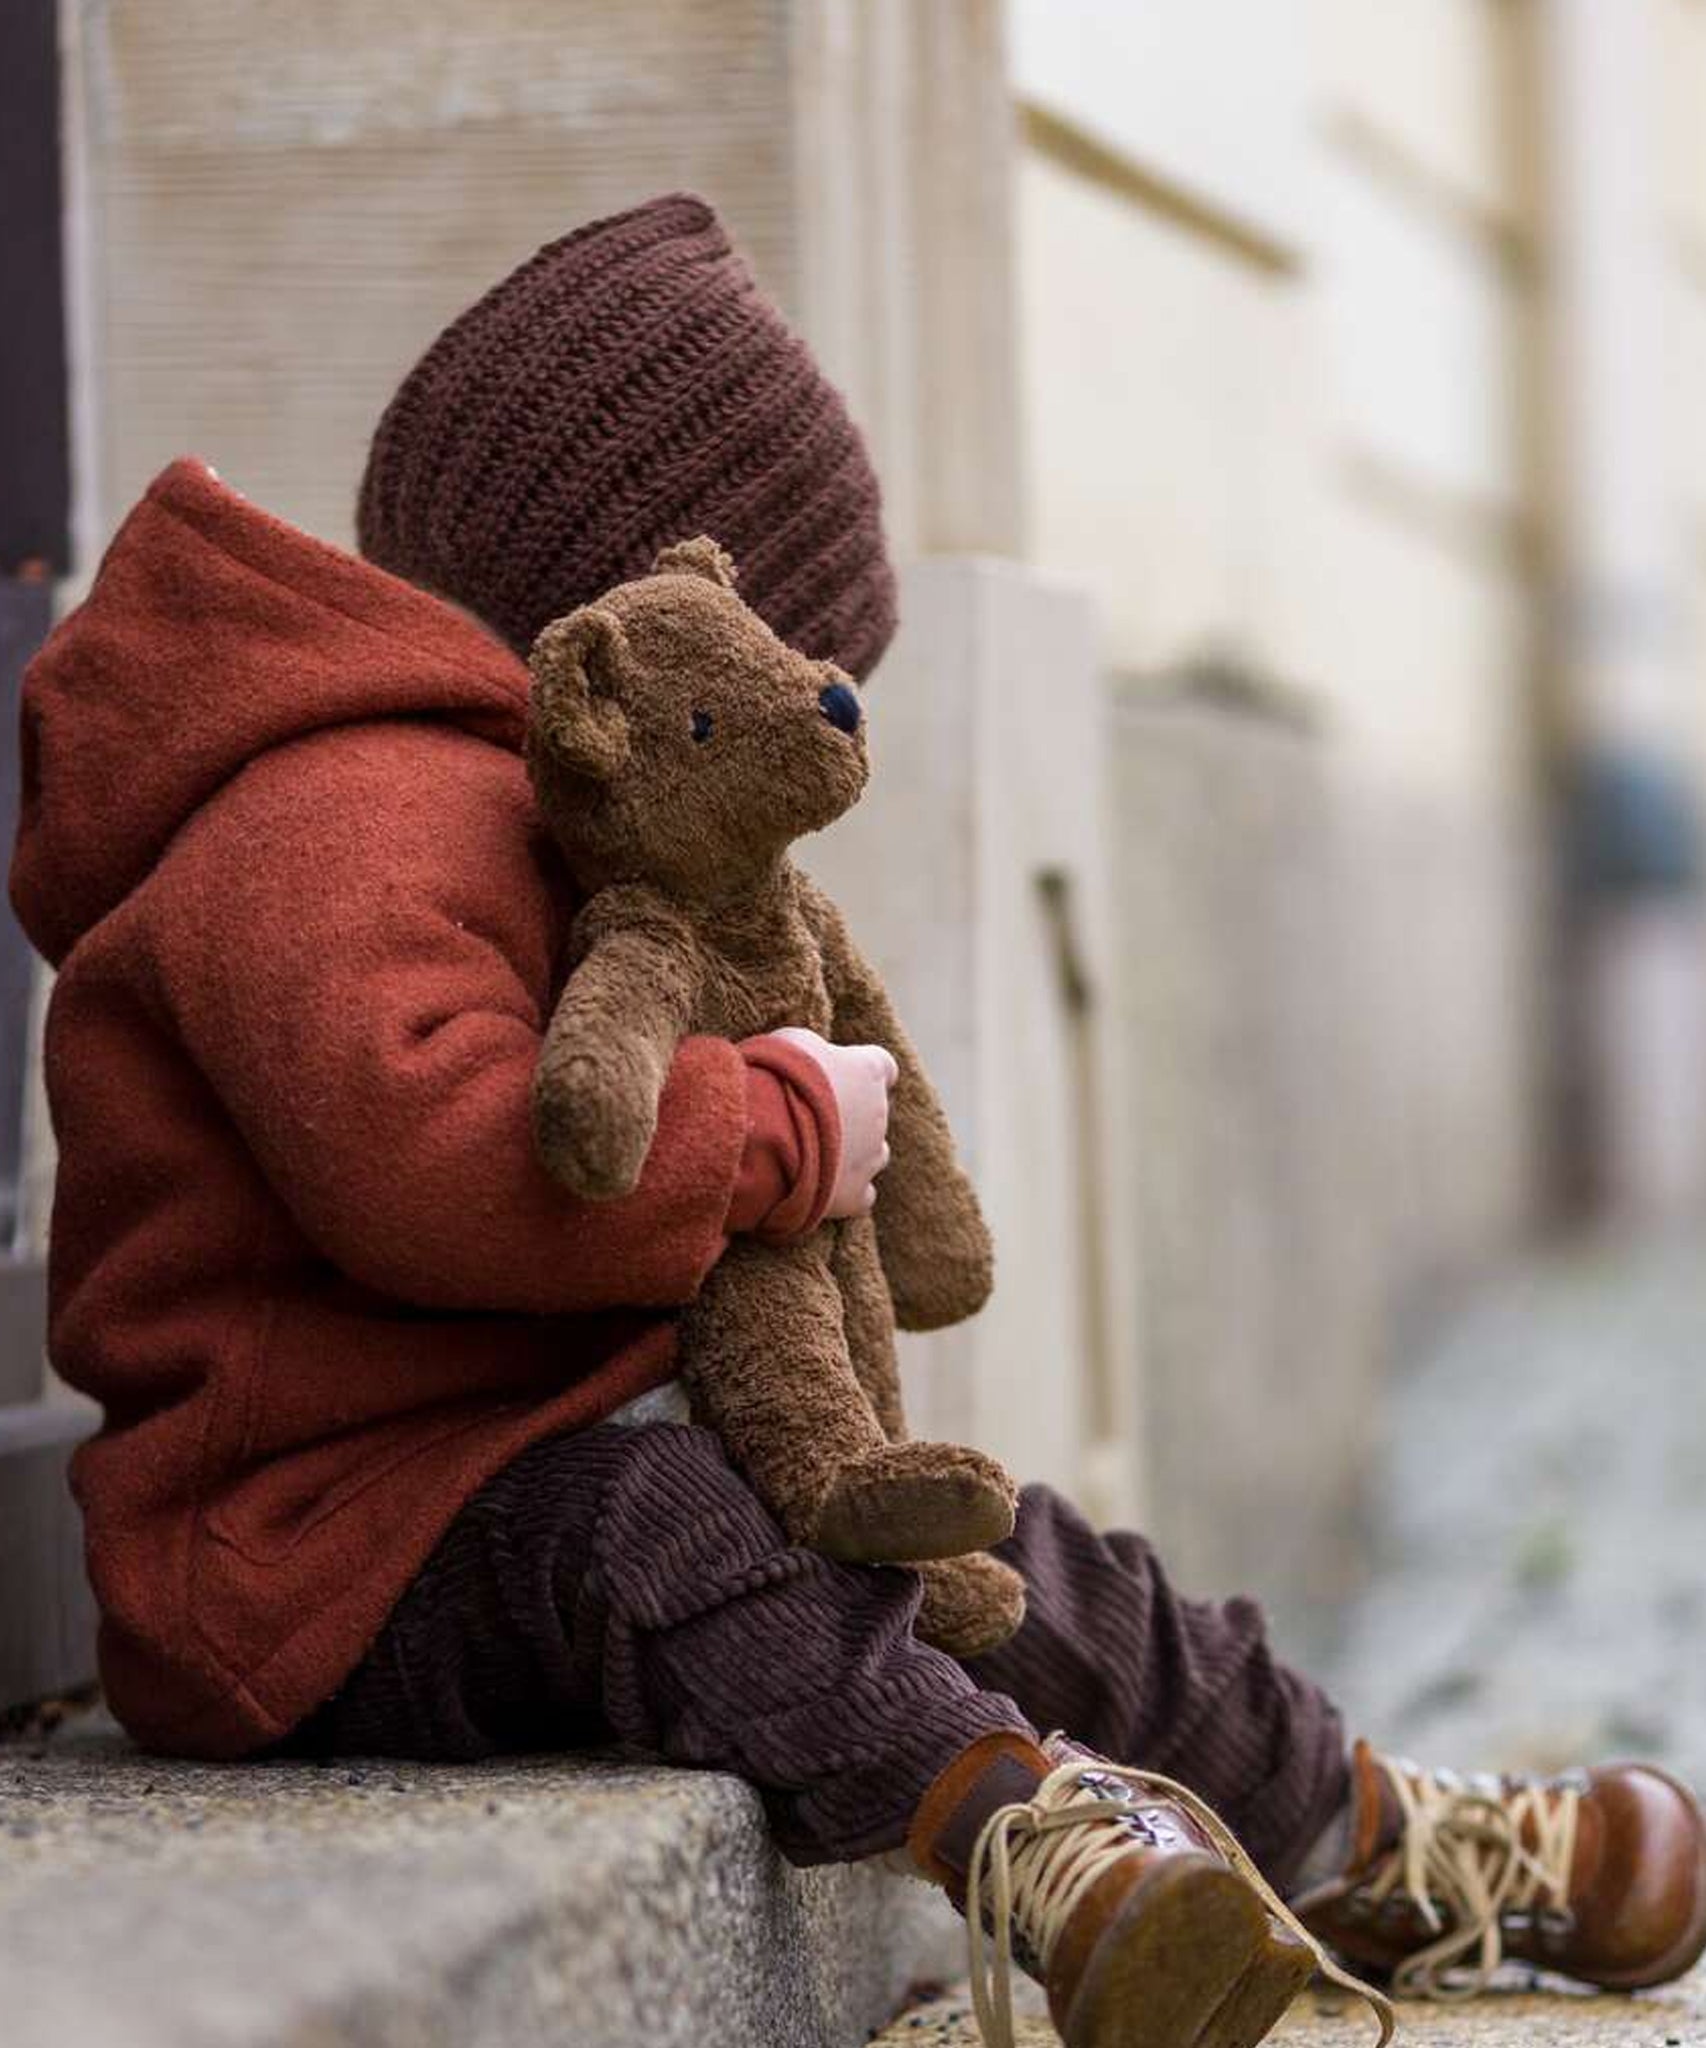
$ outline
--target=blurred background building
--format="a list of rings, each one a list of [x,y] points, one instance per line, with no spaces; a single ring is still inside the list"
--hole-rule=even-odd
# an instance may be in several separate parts
[[[636,10],[608,0],[297,0],[17,0],[57,49],[56,226],[25,286],[62,298],[72,486],[69,534],[14,544],[7,574],[40,557],[72,600],[125,507],[170,457],[193,450],[272,511],[345,544],[367,435],[397,378],[444,321],[523,254],[577,222],[676,186],[707,194],[842,385],[873,440],[907,584],[904,634],[871,687],[879,773],[865,807],[816,856],[898,989],[968,1143],[999,1236],[1002,1284],[986,1318],[913,1353],[912,1400],[923,1416],[1154,1530],[1194,1590],[1248,1586],[1320,1629],[1357,1576],[1368,1451],[1400,1319],[1573,1211],[1621,1221],[1690,1213],[1702,1182],[1696,816],[1706,729],[1706,6],[1687,0],[666,0]],[[38,1100],[28,1120],[18,1273],[43,1239],[52,1160]],[[17,1441],[37,1388],[9,1385]]]

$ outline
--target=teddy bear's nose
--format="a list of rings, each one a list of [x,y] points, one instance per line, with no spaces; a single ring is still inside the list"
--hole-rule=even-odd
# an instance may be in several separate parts
[[[820,709],[827,720],[844,733],[851,734],[857,731],[861,720],[861,707],[853,690],[846,684],[838,682],[827,686],[819,693]]]

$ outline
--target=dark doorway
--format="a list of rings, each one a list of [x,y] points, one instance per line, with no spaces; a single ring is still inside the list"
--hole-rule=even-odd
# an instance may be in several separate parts
[[[0,348],[0,745],[0,848],[8,862],[16,826],[19,779],[18,693],[29,658],[52,625],[54,580],[71,570],[71,473],[65,324],[57,0],[5,0],[0,7]],[[6,902],[0,901],[0,1712],[86,1680],[93,1672],[93,1614],[82,1570],[80,1527],[65,1479],[69,1455],[91,1425],[85,1410],[46,1396],[43,1271],[22,1243],[24,1110],[30,1049],[31,951]]]

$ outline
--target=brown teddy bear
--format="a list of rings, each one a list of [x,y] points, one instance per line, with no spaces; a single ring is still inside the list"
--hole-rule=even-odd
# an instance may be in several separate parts
[[[872,1216],[826,1225],[786,1250],[737,1238],[684,1315],[680,1358],[696,1416],[714,1428],[791,1537],[844,1561],[918,1564],[926,1580],[920,1632],[960,1656],[992,1647],[1016,1628],[1024,1607],[1019,1576],[984,1551],[1013,1527],[1014,1485],[998,1463],[971,1448],[907,1440],[893,1340],[894,1326],[933,1330],[975,1314],[991,1287],[991,1243],[938,1101],[875,973],[857,952],[834,905],[790,860],[793,839],[826,826],[860,797],[869,771],[860,703],[846,674],[788,649],[735,593],[733,563],[704,537],[663,550],[652,571],[545,628],[534,645],[527,761],[542,812],[586,901],[572,928],[573,969],[545,1036],[532,1098],[540,1158],[562,1185],[582,1198],[612,1198],[633,1188],[654,1135],[661,1089],[680,1038],[698,1032],[738,1039],[794,1023],[840,1041],[882,1043],[899,1064],[890,1118],[891,1157]]]

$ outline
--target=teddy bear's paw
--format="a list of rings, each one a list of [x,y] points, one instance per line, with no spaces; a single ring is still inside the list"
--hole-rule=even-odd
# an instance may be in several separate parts
[[[892,1234],[883,1239],[883,1260],[898,1326],[909,1331],[929,1331],[950,1326],[975,1316],[987,1302],[993,1286],[993,1245],[980,1217],[973,1217],[966,1226],[943,1232],[927,1228],[907,1232],[899,1243]]]
[[[571,1194],[590,1200],[610,1199],[630,1193],[638,1182],[651,1141],[655,1118],[634,1110],[621,1099],[621,1092],[585,1083],[600,1078],[581,1074],[574,1077],[581,1085],[535,1086],[532,1109],[535,1146],[540,1160],[552,1177]]]
[[[839,1469],[818,1509],[808,1541],[823,1553],[846,1563],[910,1563],[980,1551],[1012,1533],[1017,1495],[1011,1478],[997,1461],[964,1446],[929,1442],[909,1442],[889,1445]]]
[[[1011,1566],[983,1552],[928,1562],[917,1566],[923,1581],[923,1595],[916,1632],[925,1641],[961,1660],[983,1655],[1001,1646],[1017,1631],[1025,1615],[1025,1581]]]

